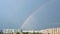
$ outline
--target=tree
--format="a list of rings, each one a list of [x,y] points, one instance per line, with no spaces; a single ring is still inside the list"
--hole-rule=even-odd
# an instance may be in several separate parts
[[[13,34],[13,32],[11,33]]]
[[[26,34],[30,33],[28,32],[26,32]]]
[[[25,34],[25,32],[22,33]]]
[[[44,34],[40,32],[40,33],[37,34]]]
[[[48,34],[50,34],[49,32]]]
[[[3,34],[3,31],[1,29],[0,34]]]
[[[33,34],[36,34],[34,31]]]
[[[16,34],[20,34],[18,31]]]

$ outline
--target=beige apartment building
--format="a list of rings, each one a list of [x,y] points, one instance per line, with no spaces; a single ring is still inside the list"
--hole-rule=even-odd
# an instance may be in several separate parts
[[[43,30],[39,30],[31,31],[33,30],[29,31],[29,30],[23,32],[29,32],[33,33],[33,32],[37,33],[38,31],[38,33],[49,34],[60,34],[60,28],[48,28]]]
[[[3,32],[4,33],[6,34],[9,33],[13,34],[11,33],[16,34],[17,32],[23,33],[24,32],[28,32],[29,34],[35,32],[35,33],[39,32],[37,33],[49,34],[60,34],[60,28],[47,28],[49,29],[39,30],[33,30],[35,31],[31,30],[24,30],[21,32],[20,29],[15,30],[17,29],[4,29]]]
[[[52,34],[60,34],[60,28],[50,28],[46,29],[39,31],[45,34],[49,34],[47,33]]]

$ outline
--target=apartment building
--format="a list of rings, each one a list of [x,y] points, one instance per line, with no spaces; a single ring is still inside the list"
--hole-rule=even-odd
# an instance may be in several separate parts
[[[21,31],[18,29],[3,29],[3,33],[5,34],[9,34],[7,33],[12,34],[16,34],[16,33]]]
[[[49,28],[47,29],[39,31],[43,33],[45,34],[49,34],[47,33],[52,34],[60,34],[60,28]]]
[[[28,32],[28,34],[34,33],[38,33],[49,34],[60,34],[60,28],[47,28],[49,29],[39,30],[23,30],[22,33],[20,29],[4,29],[3,32],[4,34],[8,34],[8,33],[12,34],[16,34],[18,32],[21,34]]]

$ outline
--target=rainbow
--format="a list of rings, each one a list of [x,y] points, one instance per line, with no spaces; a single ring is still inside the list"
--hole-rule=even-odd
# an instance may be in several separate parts
[[[27,17],[23,22],[20,28],[21,29],[22,29],[29,19],[33,17],[32,16],[39,12],[39,10],[42,10],[45,6],[49,5],[47,4],[53,2],[55,0],[52,1],[52,0],[48,2],[47,2],[42,5],[36,10],[32,12],[33,13],[28,16]]]

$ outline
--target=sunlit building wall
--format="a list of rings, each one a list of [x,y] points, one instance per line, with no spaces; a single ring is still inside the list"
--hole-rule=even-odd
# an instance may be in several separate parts
[[[38,31],[38,33],[49,34],[47,33],[52,34],[60,34],[60,28],[46,28],[48,29],[40,30],[23,30],[22,33],[25,32],[29,32],[29,34],[34,32],[37,33]],[[19,32],[21,33],[20,29],[5,29],[4,28],[3,33],[10,33],[17,34],[15,33]]]
[[[47,29],[39,31],[43,33],[45,34],[49,34],[47,33],[54,34],[60,34],[60,28],[49,28]]]

